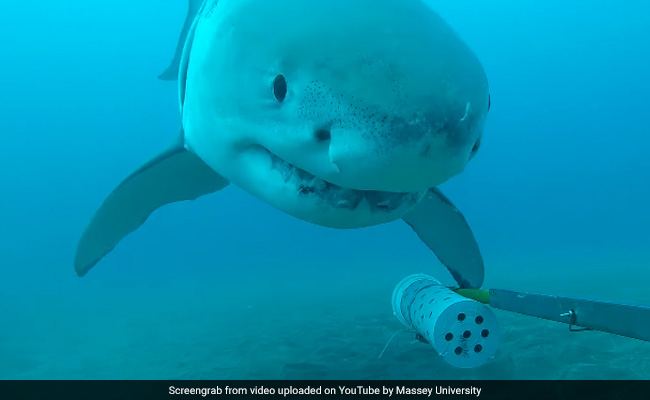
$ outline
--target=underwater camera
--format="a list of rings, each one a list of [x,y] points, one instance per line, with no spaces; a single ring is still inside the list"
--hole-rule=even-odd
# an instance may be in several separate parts
[[[595,330],[646,341],[650,341],[650,306],[598,301],[552,295],[493,289],[486,290],[448,288],[432,277],[424,274],[415,274],[405,278],[395,287],[392,297],[393,313],[402,324],[415,333],[417,340],[431,345],[446,362],[455,367],[470,368],[481,366],[496,354],[499,344],[500,330],[492,308],[500,309],[539,318],[569,324],[569,331]]]

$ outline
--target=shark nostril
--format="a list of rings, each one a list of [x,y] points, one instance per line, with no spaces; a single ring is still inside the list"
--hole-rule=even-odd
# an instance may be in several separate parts
[[[331,132],[327,129],[317,129],[314,134],[315,138],[319,141],[325,141],[330,140],[331,136]]]
[[[481,139],[478,139],[474,145],[472,149],[472,154],[475,154],[479,149],[481,145]]]
[[[468,160],[471,160],[476,154],[480,148],[481,146],[481,139],[479,138],[475,143],[473,147],[469,156]]]
[[[428,154],[431,148],[431,144],[426,144],[424,148],[420,153],[422,157],[426,157]]]

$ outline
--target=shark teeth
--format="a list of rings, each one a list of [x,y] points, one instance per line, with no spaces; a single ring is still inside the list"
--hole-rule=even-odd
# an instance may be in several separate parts
[[[415,205],[422,197],[424,192],[403,193],[363,190],[344,188],[321,179],[283,160],[267,150],[272,162],[272,168],[280,172],[285,183],[294,183],[300,196],[316,196],[334,208],[354,210],[365,200],[373,212],[391,212],[401,207]]]

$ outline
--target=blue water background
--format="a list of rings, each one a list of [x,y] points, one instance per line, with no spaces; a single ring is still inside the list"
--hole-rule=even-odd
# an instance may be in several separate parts
[[[399,222],[363,230],[341,231],[314,226],[285,215],[234,187],[196,201],[170,205],[154,213],[143,227],[127,238],[85,278],[75,277],[72,263],[77,240],[100,202],[124,177],[167,145],[178,132],[179,122],[176,84],[155,79],[171,57],[186,10],[185,1],[120,0],[107,2],[39,1],[0,3],[0,143],[0,311],[6,315],[0,334],[12,339],[26,335],[39,349],[63,345],[73,327],[62,320],[80,304],[114,298],[121,293],[140,293],[152,305],[159,299],[183,298],[198,286],[222,282],[245,285],[247,281],[273,283],[292,280],[316,293],[328,293],[322,282],[351,281],[350,287],[372,288],[375,275],[388,274],[397,280],[412,272],[435,272],[449,283],[449,277],[406,225]],[[492,104],[481,150],[464,172],[441,187],[464,213],[476,235],[485,257],[489,283],[503,283],[514,289],[532,285],[538,275],[548,279],[536,287],[571,289],[571,284],[554,285],[566,275],[579,280],[580,290],[605,297],[637,296],[650,282],[650,158],[650,123],[650,3],[638,0],[606,1],[444,0],[429,2],[460,34],[480,57],[489,77]],[[390,313],[390,285],[383,284],[375,290],[387,299],[375,307]],[[62,305],[46,317],[57,326],[39,324],[42,308],[59,301]],[[25,362],[21,376],[48,378],[47,373]],[[210,302],[240,301],[215,292]],[[104,307],[105,319],[110,320],[110,307]],[[0,347],[7,358],[13,349]]]

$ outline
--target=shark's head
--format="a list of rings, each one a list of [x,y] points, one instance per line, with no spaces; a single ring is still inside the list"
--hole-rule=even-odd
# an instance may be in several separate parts
[[[419,0],[220,0],[216,6],[207,5],[197,26],[189,58],[183,118],[187,146],[223,177],[284,212],[317,224],[339,228],[367,226],[398,219],[418,202],[425,191],[461,172],[478,149],[489,105],[488,83],[483,68],[470,49],[439,16]]]

